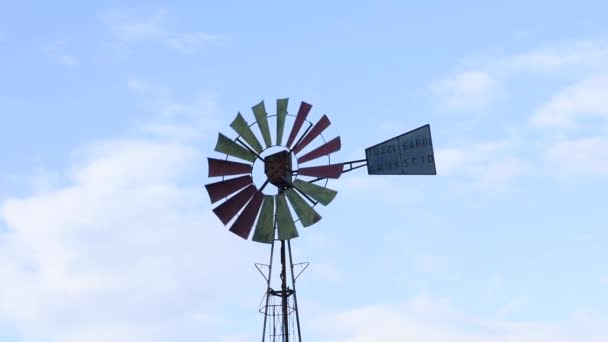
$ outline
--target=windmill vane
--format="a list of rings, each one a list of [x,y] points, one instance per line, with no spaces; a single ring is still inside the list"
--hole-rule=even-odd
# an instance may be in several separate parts
[[[224,158],[208,158],[208,176],[222,179],[205,186],[212,204],[220,203],[212,210],[224,225],[230,225],[229,231],[244,239],[272,245],[269,264],[255,264],[267,283],[267,288],[260,311],[264,314],[262,341],[302,341],[295,285],[298,278],[309,263],[292,263],[291,240],[299,236],[297,222],[305,228],[320,221],[322,217],[315,208],[319,204],[326,206],[336,197],[337,191],[327,188],[327,179],[337,179],[344,173],[367,166],[369,174],[436,174],[435,163],[429,124],[366,149],[366,159],[331,164],[329,156],[341,149],[341,138],[335,137],[326,141],[322,134],[332,124],[325,114],[313,124],[308,118],[312,105],[302,101],[299,105],[296,116],[288,113],[288,98],[276,99],[276,114],[268,115],[264,100],[252,107],[254,121],[250,124],[242,114],[238,113],[230,126],[237,136],[234,140],[219,132],[215,151],[224,154]],[[272,267],[275,257],[280,259],[280,290],[272,289]],[[255,184],[253,174],[257,161],[263,166],[265,181],[261,184]],[[275,256],[275,242],[280,246],[279,256]],[[288,119],[292,123],[289,131],[285,131]],[[267,190],[272,188],[276,188],[276,193],[269,195]],[[288,272],[291,277],[291,288],[288,283]]]

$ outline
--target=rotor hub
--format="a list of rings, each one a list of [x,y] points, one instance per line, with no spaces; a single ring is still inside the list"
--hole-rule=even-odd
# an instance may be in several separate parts
[[[264,170],[269,182],[274,185],[280,188],[286,188],[292,184],[292,162],[291,153],[286,150],[277,153],[275,153],[264,158]]]

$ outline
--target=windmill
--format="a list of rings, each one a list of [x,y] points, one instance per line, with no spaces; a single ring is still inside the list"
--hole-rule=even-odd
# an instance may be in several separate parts
[[[331,154],[340,150],[341,146],[340,136],[326,140],[323,134],[331,123],[325,114],[314,123],[308,119],[312,105],[301,101],[296,116],[288,113],[288,98],[276,100],[276,114],[268,115],[263,101],[252,107],[255,122],[250,123],[239,113],[229,126],[238,135],[233,140],[220,133],[214,150],[225,155],[224,159],[208,158],[209,177],[221,177],[221,180],[205,185],[212,204],[222,202],[212,210],[224,225],[229,225],[229,231],[246,240],[250,238],[256,242],[270,244],[270,264],[256,264],[257,268],[266,280],[267,288],[260,311],[264,314],[262,341],[302,341],[296,293],[296,280],[309,263],[292,263],[291,240],[299,236],[297,223],[306,228],[320,221],[322,216],[315,209],[319,203],[326,207],[338,193],[327,187],[329,179],[337,179],[344,173],[367,166],[368,174],[436,174],[429,124],[366,149],[366,159],[335,163],[331,163]],[[275,247],[278,243],[279,249],[281,289],[275,290],[272,286],[272,271]],[[264,171],[261,184],[254,184],[254,169]],[[270,127],[272,120],[276,130],[273,138]],[[287,136],[285,129],[289,120],[291,127]],[[287,282],[290,274],[291,286]]]

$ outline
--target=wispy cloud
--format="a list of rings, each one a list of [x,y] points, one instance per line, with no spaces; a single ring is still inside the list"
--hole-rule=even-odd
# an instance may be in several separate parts
[[[141,128],[142,132],[158,136],[185,141],[199,140],[203,138],[207,138],[219,128],[218,118],[221,111],[213,94],[200,94],[191,99],[184,100],[179,98],[168,88],[140,78],[132,77],[127,80],[127,88],[137,95],[145,110],[156,113],[157,117],[142,124]]]
[[[594,318],[583,313],[575,312],[569,318],[562,321],[532,322],[493,319],[472,315],[452,306],[448,301],[431,297],[427,295],[418,295],[405,304],[381,305],[368,306],[331,314],[325,314],[315,321],[315,327],[318,332],[319,340],[335,342],[409,341],[428,341],[432,342],[459,341],[499,342],[508,341],[537,342],[561,342],[580,341],[597,342],[607,340],[608,334],[604,327],[608,323],[606,319]]]
[[[439,100],[440,108],[453,111],[479,111],[485,109],[499,97],[501,93],[501,85],[493,76],[486,72],[474,70],[475,71],[465,71],[441,80],[436,81],[430,86],[431,90]]]
[[[538,109],[531,119],[532,124],[539,126],[559,128],[573,128],[582,120],[586,118],[597,118],[608,120],[608,75],[595,75],[586,78],[576,83],[565,88]]]
[[[44,54],[56,63],[66,66],[73,67],[77,67],[81,64],[79,59],[72,54],[67,51],[67,45],[63,40],[58,40],[43,45],[42,50]]]
[[[593,137],[563,140],[551,144],[546,148],[544,158],[551,167],[555,175],[563,180],[577,180],[584,179],[588,177],[599,176],[608,177],[608,136],[602,136],[600,137]]]
[[[477,63],[442,79],[431,82],[430,89],[434,96],[439,100],[438,104],[441,109],[452,111],[477,111],[481,109],[486,109],[504,96],[508,96],[509,82],[516,76],[520,75],[570,73],[608,72],[608,41],[581,41],[535,49],[511,55],[501,56],[491,56],[484,62]]]
[[[222,35],[198,31],[191,32],[178,30],[166,9],[156,9],[151,11],[121,10],[114,10],[107,13],[102,18],[104,22],[118,40],[127,45],[147,42],[159,44],[182,53],[189,53],[205,47],[221,44],[226,41],[226,37]]]

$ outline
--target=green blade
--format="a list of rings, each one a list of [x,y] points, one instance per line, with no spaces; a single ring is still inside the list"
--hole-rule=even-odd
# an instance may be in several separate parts
[[[324,205],[328,205],[335,197],[337,195],[337,191],[336,191],[322,187],[313,183],[306,182],[299,179],[296,179],[292,184],[299,190],[313,199]]]
[[[266,114],[265,106],[262,100],[260,103],[252,107],[253,112],[261,132],[266,145],[268,148],[272,145],[270,133],[268,123],[267,112]]]
[[[284,194],[280,194],[276,196],[276,208],[277,206],[276,215],[277,222],[278,236],[279,240],[288,240],[299,236],[293,219],[288,207],[287,201]]]
[[[288,98],[284,98],[286,99],[277,99],[277,145],[281,145],[282,143],[282,139],[284,131],[285,123],[286,115],[287,117]]]
[[[269,195],[265,195],[261,210],[252,239],[254,241],[262,243],[272,243],[274,240],[274,196]]]
[[[259,154],[263,149],[259,141],[252,131],[247,122],[239,112],[234,120],[230,125],[249,145],[255,151]]]
[[[292,189],[285,190],[285,192],[289,201],[294,209],[304,227],[307,227],[319,221],[321,217],[314,209],[311,205],[307,203],[305,199]]]
[[[227,154],[231,156],[252,162],[256,159],[255,154],[223,135],[224,134],[219,133],[218,141],[214,150],[218,152]]]

